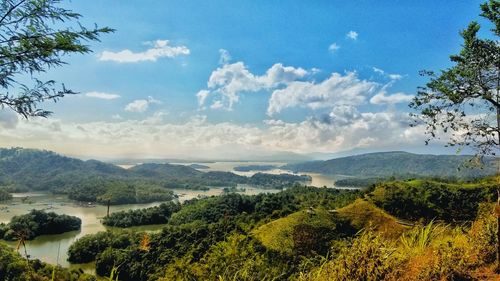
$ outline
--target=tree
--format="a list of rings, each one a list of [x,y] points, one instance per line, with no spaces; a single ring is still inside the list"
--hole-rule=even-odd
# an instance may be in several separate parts
[[[493,25],[491,38],[478,38],[478,32],[481,26],[476,22],[470,23],[468,27],[460,33],[464,40],[463,47],[459,54],[449,57],[455,65],[437,74],[431,71],[425,71],[421,74],[431,77],[425,87],[420,87],[418,93],[409,106],[419,112],[414,115],[418,117],[413,125],[425,124],[429,137],[426,141],[426,145],[430,139],[444,137],[448,139],[447,145],[462,147],[466,146],[474,148],[478,156],[497,155],[500,151],[500,6],[500,0],[491,0],[481,5],[481,16],[491,21]],[[497,237],[497,264],[500,269],[500,213],[499,211]],[[497,189],[498,199],[497,210],[500,210],[500,183]]]
[[[0,108],[10,108],[25,118],[38,116],[46,117],[52,113],[38,107],[45,101],[55,101],[67,95],[76,93],[63,85],[57,88],[55,80],[42,81],[37,77],[49,69],[66,64],[62,59],[64,55],[75,53],[85,54],[92,51],[84,42],[98,41],[101,34],[115,31],[107,27],[101,28],[95,26],[89,29],[81,25],[78,21],[82,16],[70,10],[59,7],[61,0],[3,0],[0,4],[0,89]]]

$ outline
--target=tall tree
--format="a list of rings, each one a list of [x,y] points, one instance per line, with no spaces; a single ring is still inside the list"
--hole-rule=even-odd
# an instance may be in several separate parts
[[[100,28],[96,26],[89,29],[78,23],[82,15],[61,7],[61,0],[2,0],[0,6],[0,108],[8,107],[25,118],[40,116],[45,117],[52,113],[39,107],[43,101],[57,101],[60,97],[76,93],[63,85],[57,86],[55,80],[42,80],[38,78],[41,74],[49,69],[65,64],[62,56],[73,53],[87,53],[91,51],[86,43],[92,41],[98,41],[101,34],[114,31],[108,27]]]
[[[437,74],[431,71],[425,71],[421,74],[431,77],[430,80],[425,87],[420,88],[410,107],[418,111],[415,125],[425,123],[429,137],[426,142],[434,138],[446,138],[449,146],[472,147],[476,150],[478,156],[497,155],[500,151],[500,6],[500,0],[492,0],[481,5],[481,16],[489,20],[493,25],[490,38],[478,38],[480,26],[477,22],[470,23],[468,27],[460,33],[464,41],[460,54],[450,56],[453,66]],[[500,184],[498,194],[497,214],[499,214],[498,221],[497,263],[500,269]]]

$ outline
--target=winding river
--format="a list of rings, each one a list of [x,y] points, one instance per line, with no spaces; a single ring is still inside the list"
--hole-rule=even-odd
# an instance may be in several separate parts
[[[93,204],[86,204],[73,201],[62,195],[55,195],[47,193],[15,193],[12,201],[0,203],[0,222],[8,223],[13,216],[24,214],[33,209],[52,211],[61,214],[65,214],[79,217],[82,221],[82,226],[80,231],[69,232],[57,235],[48,235],[40,236],[27,243],[27,250],[31,257],[50,263],[72,268],[81,268],[87,272],[93,273],[94,269],[93,263],[85,264],[70,264],[67,260],[67,252],[70,245],[77,239],[87,234],[91,234],[108,229],[99,222],[106,214],[106,206]],[[259,171],[241,172],[232,171],[234,167],[240,165],[257,165],[270,163],[254,162],[216,162],[212,163],[202,163],[210,168],[201,171],[231,171],[241,175],[250,176]],[[201,196],[221,195],[223,188],[212,188],[206,191],[178,189],[174,191],[180,202]],[[325,186],[334,188],[334,181],[340,177],[317,174],[309,174],[312,178],[310,185],[320,187]],[[110,212],[150,207],[161,204],[161,202],[146,204],[134,204],[111,206]],[[240,185],[246,190],[240,194],[254,195],[264,192],[280,192],[275,189],[262,189],[245,185]],[[151,225],[131,228],[140,231],[159,231],[164,225]],[[265,173],[276,174],[290,172],[278,169],[265,171]],[[4,242],[15,247],[16,242]],[[278,166],[283,163],[272,163]]]

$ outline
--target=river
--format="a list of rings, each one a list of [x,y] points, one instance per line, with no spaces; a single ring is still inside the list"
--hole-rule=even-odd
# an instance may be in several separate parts
[[[67,252],[70,245],[79,238],[87,234],[91,234],[108,229],[100,223],[100,219],[106,215],[107,210],[106,206],[94,204],[90,205],[73,201],[62,195],[56,195],[40,192],[15,193],[12,201],[0,203],[0,222],[8,223],[13,216],[25,214],[33,209],[52,211],[61,214],[65,214],[79,217],[82,221],[81,230],[55,235],[44,235],[27,242],[27,250],[30,256],[52,264],[58,264],[65,267],[74,268],[81,268],[87,272],[93,273],[94,269],[93,263],[85,264],[70,264],[67,260]],[[209,167],[205,169],[199,171],[230,171],[240,175],[250,176],[259,171],[239,172],[233,170],[235,166],[258,165],[273,165],[280,166],[284,163],[254,162],[215,162],[211,163],[199,163]],[[221,195],[222,188],[211,188],[206,191],[179,189],[174,190],[180,202],[201,196]],[[334,188],[334,181],[343,177],[306,173],[312,177],[312,181],[309,185],[320,187],[325,186]],[[145,204],[132,204],[111,206],[110,212],[150,207],[162,204],[160,202]],[[280,192],[275,189],[262,189],[246,185],[239,185],[246,190],[241,194],[253,195],[265,192]],[[159,231],[164,225],[151,225],[131,228],[140,231]],[[289,171],[277,169],[262,172],[274,174],[291,173]],[[15,246],[15,242],[3,242]],[[181,163],[187,165],[194,163]],[[125,168],[133,167],[129,165]]]
[[[107,210],[106,206],[94,204],[90,205],[81,203],[68,199],[67,196],[40,192],[32,192],[28,193],[13,193],[13,200],[0,203],[0,223],[8,223],[13,216],[25,214],[33,209],[51,211],[60,214],[65,214],[79,217],[82,221],[82,226],[80,231],[75,231],[54,235],[44,235],[27,242],[27,249],[28,253],[32,258],[36,258],[46,262],[72,268],[81,268],[88,272],[92,273],[94,267],[93,263],[87,264],[70,264],[67,260],[67,251],[70,245],[77,239],[87,234],[91,234],[106,230],[108,227],[103,226],[100,221],[106,214]],[[173,192],[178,195],[180,202],[201,196],[219,195],[223,192],[221,188],[212,188],[206,191],[202,191],[183,189],[177,189]],[[110,206],[110,213],[126,210],[144,208],[155,206],[161,204],[160,202],[145,204],[133,204]],[[266,190],[248,186],[239,186],[245,188],[245,192],[239,192],[243,194],[253,195],[265,192],[279,192],[279,190]],[[130,228],[139,231],[159,231],[164,225],[150,225]],[[12,242],[2,241],[10,245],[15,246],[17,242]]]

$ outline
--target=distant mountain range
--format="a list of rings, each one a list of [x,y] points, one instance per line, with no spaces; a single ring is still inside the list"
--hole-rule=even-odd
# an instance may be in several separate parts
[[[450,177],[467,178],[493,175],[497,173],[497,159],[490,157],[484,159],[484,165],[480,167],[471,168],[470,160],[473,157],[469,155],[440,155],[416,154],[399,151],[385,152],[371,153],[338,158],[324,161],[313,161],[286,165],[281,168],[297,172],[308,172],[335,175],[345,175],[361,177],[379,177],[402,176],[411,176]]]
[[[0,149],[0,186],[23,190],[66,190],[70,187],[86,181],[101,179],[109,179],[125,181],[143,181],[152,182],[160,186],[172,188],[206,188],[206,186],[232,186],[239,183],[255,184],[270,187],[274,185],[283,186],[294,182],[307,180],[306,178],[263,174],[258,174],[252,177],[243,177],[230,172],[202,172],[187,165],[145,163],[126,169],[110,164],[95,160],[81,160],[60,155],[51,151],[17,148]],[[497,173],[497,164],[494,158],[485,158],[485,165],[481,168],[469,169],[466,165],[471,156],[443,155],[423,155],[397,151],[393,152],[372,153],[333,159],[325,161],[312,161],[286,165],[281,168],[300,173],[319,173],[333,175],[346,175],[359,177],[424,176],[469,178],[492,175]]]
[[[274,175],[257,175],[250,177],[243,177],[230,172],[202,172],[190,166],[183,165],[148,163],[137,165],[129,169],[125,169],[115,165],[95,160],[81,160],[60,155],[51,151],[19,148],[0,149],[0,187],[7,187],[13,190],[48,190],[64,192],[73,187],[85,182],[95,182],[100,179],[133,182],[149,182],[163,187],[200,189],[209,186],[233,186],[237,184],[253,184],[271,188],[271,185],[281,186],[308,179],[293,175],[286,176]]]

